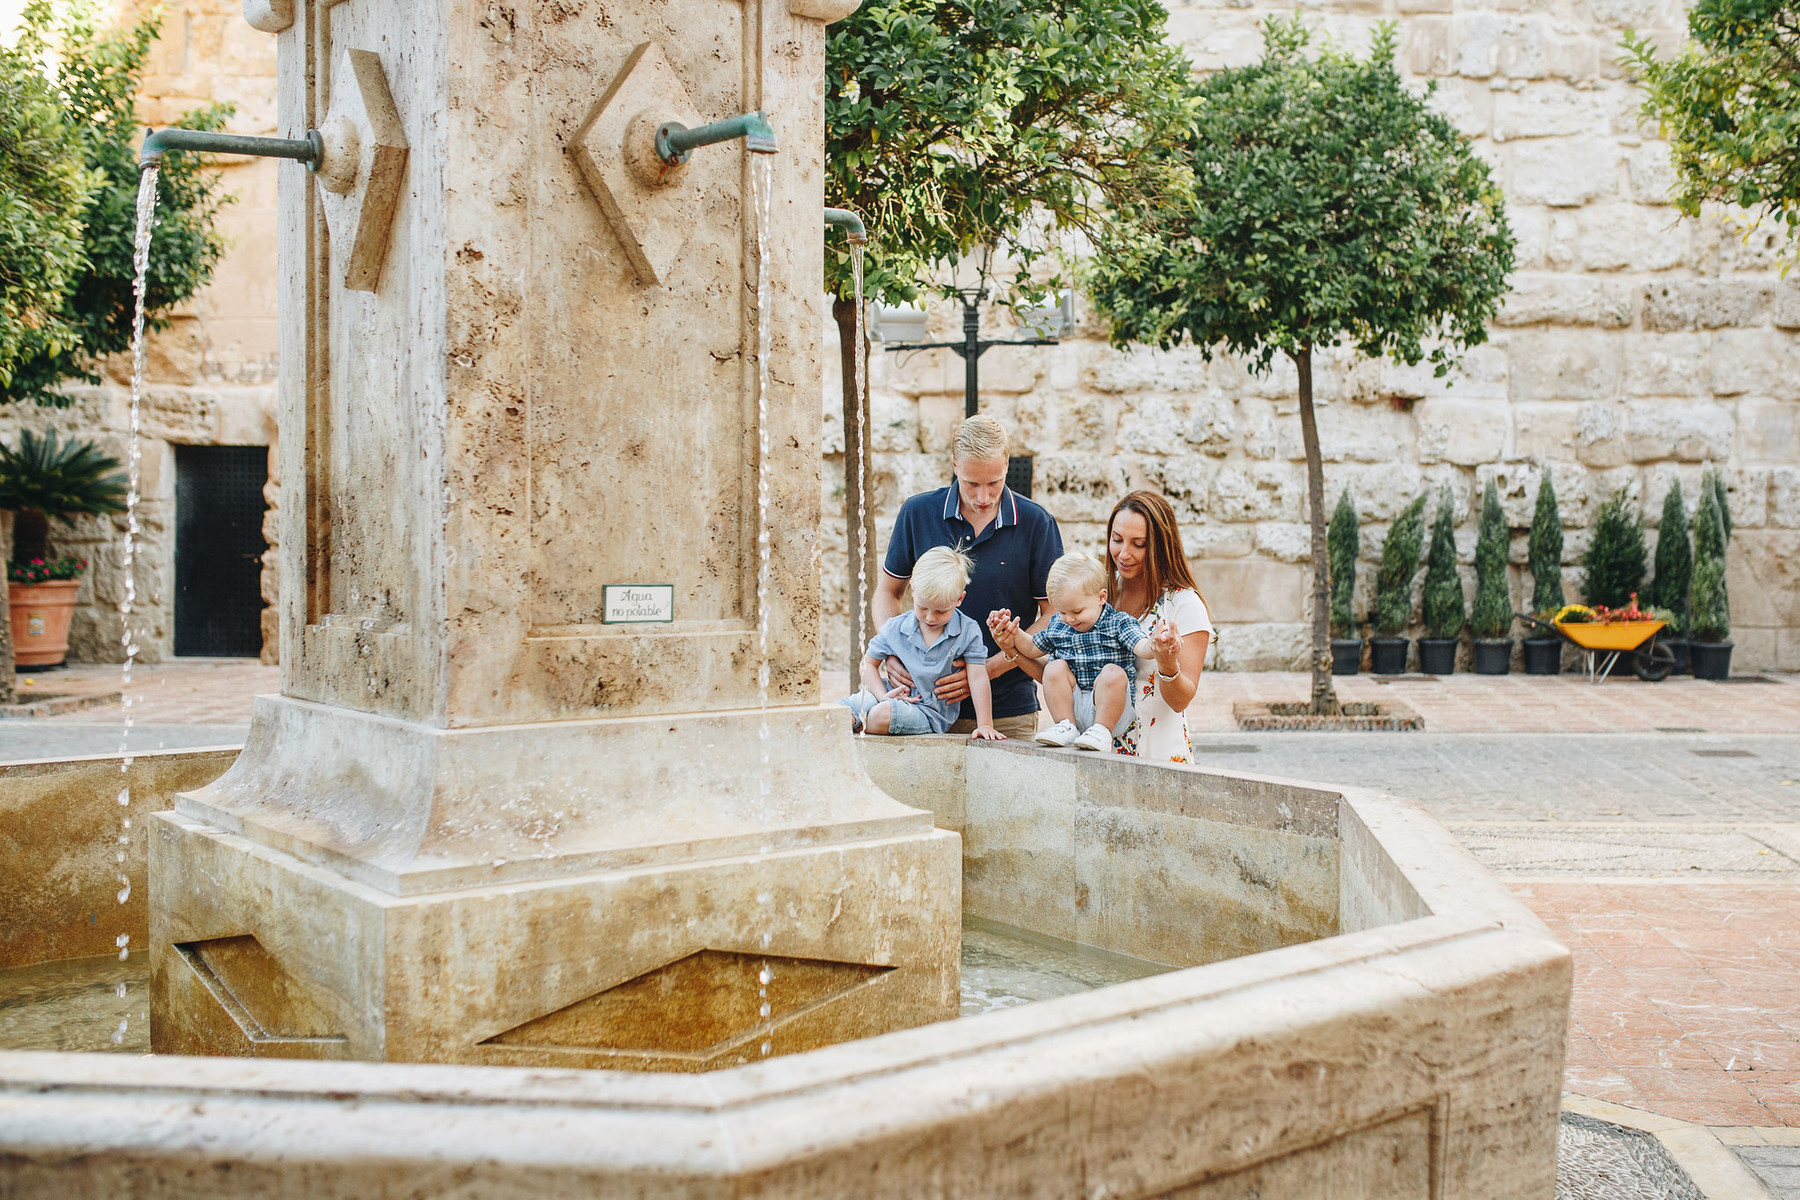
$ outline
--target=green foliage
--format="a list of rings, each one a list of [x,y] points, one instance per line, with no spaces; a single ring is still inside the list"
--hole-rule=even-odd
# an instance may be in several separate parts
[[[1398,635],[1411,617],[1411,584],[1419,564],[1424,535],[1424,509],[1427,497],[1422,494],[1408,505],[1391,525],[1383,549],[1378,573],[1372,624],[1377,635],[1389,637]]]
[[[1702,475],[1701,497],[1691,524],[1693,559],[1691,586],[1691,635],[1697,642],[1721,643],[1729,638],[1731,626],[1726,575],[1726,555],[1732,527],[1723,476],[1715,469],[1709,467]]]
[[[1185,192],[1187,169],[1157,147],[1187,129],[1190,104],[1181,86],[1190,71],[1184,56],[1165,39],[1165,11],[1155,0],[867,0],[855,13],[828,28],[826,54],[826,203],[858,211],[868,227],[867,294],[893,302],[914,299],[928,274],[980,247],[1010,242],[1022,279],[1043,247],[1035,240],[1054,227],[1096,230],[1106,209],[1129,210]],[[852,294],[849,255],[839,238],[827,250],[827,287],[840,298]]]
[[[1733,522],[1726,485],[1721,471],[1710,467],[1703,471],[1702,483],[1703,487],[1710,487],[1714,494],[1723,540],[1728,543],[1733,532]]]
[[[1680,480],[1676,479],[1665,497],[1654,561],[1654,577],[1648,589],[1650,604],[1672,612],[1674,632],[1683,632],[1690,626],[1689,592],[1693,573],[1693,561],[1688,532],[1688,520]]]
[[[102,453],[92,441],[62,440],[53,429],[41,437],[30,430],[23,430],[16,449],[0,443],[0,508],[16,512],[13,562],[26,563],[46,558],[47,517],[124,512],[127,482],[119,461]]]
[[[1422,599],[1422,614],[1427,636],[1436,639],[1451,639],[1459,637],[1467,620],[1467,609],[1461,582],[1457,572],[1453,504],[1450,492],[1447,486],[1441,493],[1431,534]]]
[[[26,21],[14,48],[0,48],[0,385],[9,384],[18,374],[22,362],[40,355],[61,353],[77,344],[80,332],[66,314],[66,299],[83,267],[82,217],[97,181],[86,165],[82,133],[62,112],[62,98],[44,70],[43,26],[49,19],[49,6],[39,3],[27,8]]]
[[[74,555],[65,555],[51,560],[36,558],[24,562],[14,561],[7,565],[8,582],[30,585],[48,582],[74,580],[87,568],[87,560]]]
[[[1352,608],[1355,583],[1355,567],[1360,551],[1360,520],[1347,488],[1341,495],[1330,523],[1327,538],[1331,588],[1331,624],[1333,637],[1353,637],[1356,625]]]
[[[1658,123],[1669,144],[1678,180],[1671,197],[1680,212],[1696,217],[1705,201],[1714,200],[1750,208],[1786,226],[1791,237],[1800,223],[1800,10],[1789,0],[1699,0],[1688,14],[1689,42],[1669,59],[1657,59],[1654,45],[1634,32],[1625,37],[1626,60],[1636,71],[1645,94],[1641,113]]]
[[[1584,601],[1589,606],[1625,607],[1639,589],[1646,569],[1647,556],[1641,526],[1629,503],[1626,489],[1620,488],[1602,506],[1593,529],[1589,547],[1582,560],[1585,573],[1583,585]]]
[[[1510,534],[1495,482],[1490,479],[1486,485],[1475,553],[1477,584],[1471,617],[1471,628],[1474,637],[1480,639],[1499,639],[1509,636],[1514,619],[1507,579],[1507,563]]]
[[[1265,369],[1276,352],[1295,353],[1348,340],[1363,353],[1415,364],[1428,356],[1445,372],[1456,350],[1485,341],[1515,256],[1498,186],[1462,134],[1403,83],[1394,66],[1395,30],[1383,25],[1367,62],[1331,46],[1308,58],[1309,33],[1300,22],[1271,18],[1264,27],[1264,57],[1258,64],[1215,72],[1194,86],[1199,108],[1188,154],[1194,170],[1193,198],[1144,209],[1132,225],[1116,225],[1101,239],[1088,286],[1097,307],[1111,318],[1114,343],[1138,342],[1168,347],[1188,338],[1206,354],[1219,345]]]
[[[1559,506],[1549,472],[1545,470],[1540,481],[1529,538],[1528,560],[1534,583],[1531,609],[1533,614],[1547,620],[1565,605],[1562,577],[1562,562],[1564,535]]]
[[[140,129],[134,102],[138,79],[160,23],[154,16],[117,31],[99,32],[94,8],[83,2],[65,6],[61,21],[52,26],[48,4],[34,4],[26,12],[25,39],[56,54],[58,69],[53,88],[67,121],[79,135],[82,156],[96,185],[82,212],[84,261],[61,300],[59,319],[75,336],[36,347],[0,387],[0,401],[32,400],[41,404],[66,405],[70,400],[56,388],[70,377],[97,383],[95,359],[128,349],[133,315],[133,248],[139,178],[135,142]],[[213,223],[224,202],[216,172],[205,170],[199,155],[180,153],[166,156],[159,176],[157,218],[146,281],[146,303],[151,329],[167,324],[155,315],[192,296],[208,282],[225,246]],[[181,123],[188,128],[219,129],[230,108],[214,106],[186,114]]]
[[[91,441],[61,438],[54,429],[40,436],[28,429],[21,431],[16,449],[0,443],[0,509],[34,509],[50,515],[103,514],[125,512],[127,480],[119,460],[105,454]]]
[[[1731,625],[1725,573],[1728,532],[1720,501],[1722,488],[1702,485],[1700,501],[1692,522],[1694,558],[1691,588],[1692,610],[1692,636],[1696,641],[1714,643],[1725,641],[1729,637]]]

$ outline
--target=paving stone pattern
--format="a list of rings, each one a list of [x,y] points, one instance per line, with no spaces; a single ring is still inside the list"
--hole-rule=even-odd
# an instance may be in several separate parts
[[[1739,1146],[1733,1148],[1738,1156],[1757,1176],[1769,1191],[1773,1200],[1800,1200],[1800,1147],[1784,1146]]]
[[[1624,822],[1800,822],[1800,736],[1713,737],[1689,734],[1615,735],[1455,735],[1427,734],[1196,734],[1195,761],[1221,769],[1376,787],[1427,804],[1438,818],[1452,824],[1501,821]],[[1705,758],[1694,751],[1745,750],[1753,757]]]
[[[1689,1177],[1653,1136],[1583,1115],[1564,1112],[1561,1120],[1556,1200],[1706,1200]]]
[[[1800,941],[1800,887],[1766,884],[1518,883],[1514,889],[1574,952],[1576,966],[1565,1086],[1577,1094],[1712,1126],[1800,1126]]]

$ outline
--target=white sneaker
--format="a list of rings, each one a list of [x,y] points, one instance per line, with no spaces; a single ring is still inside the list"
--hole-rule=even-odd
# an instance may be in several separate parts
[[[1111,750],[1113,741],[1111,731],[1101,724],[1095,724],[1075,738],[1072,744],[1074,749],[1103,752]]]
[[[1035,740],[1039,744],[1056,747],[1067,747],[1080,736],[1080,732],[1072,721],[1064,720],[1036,734]]]

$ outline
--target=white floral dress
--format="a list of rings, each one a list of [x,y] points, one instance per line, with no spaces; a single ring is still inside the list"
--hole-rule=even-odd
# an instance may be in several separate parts
[[[1186,713],[1173,710],[1160,695],[1156,662],[1141,661],[1135,696],[1136,719],[1114,743],[1115,752],[1159,762],[1189,763],[1192,756]],[[1213,630],[1206,606],[1198,594],[1190,588],[1168,591],[1138,620],[1146,635],[1151,635],[1163,619],[1171,620],[1181,637],[1200,631],[1209,633],[1209,649]]]

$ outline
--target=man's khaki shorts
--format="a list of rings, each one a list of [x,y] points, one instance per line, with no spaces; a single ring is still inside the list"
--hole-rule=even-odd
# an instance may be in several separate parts
[[[1008,739],[1030,740],[1035,736],[1038,726],[1038,714],[1032,713],[1016,716],[996,718],[993,722],[994,728]],[[954,722],[947,732],[966,736],[974,732],[977,723],[972,719],[964,719]]]

